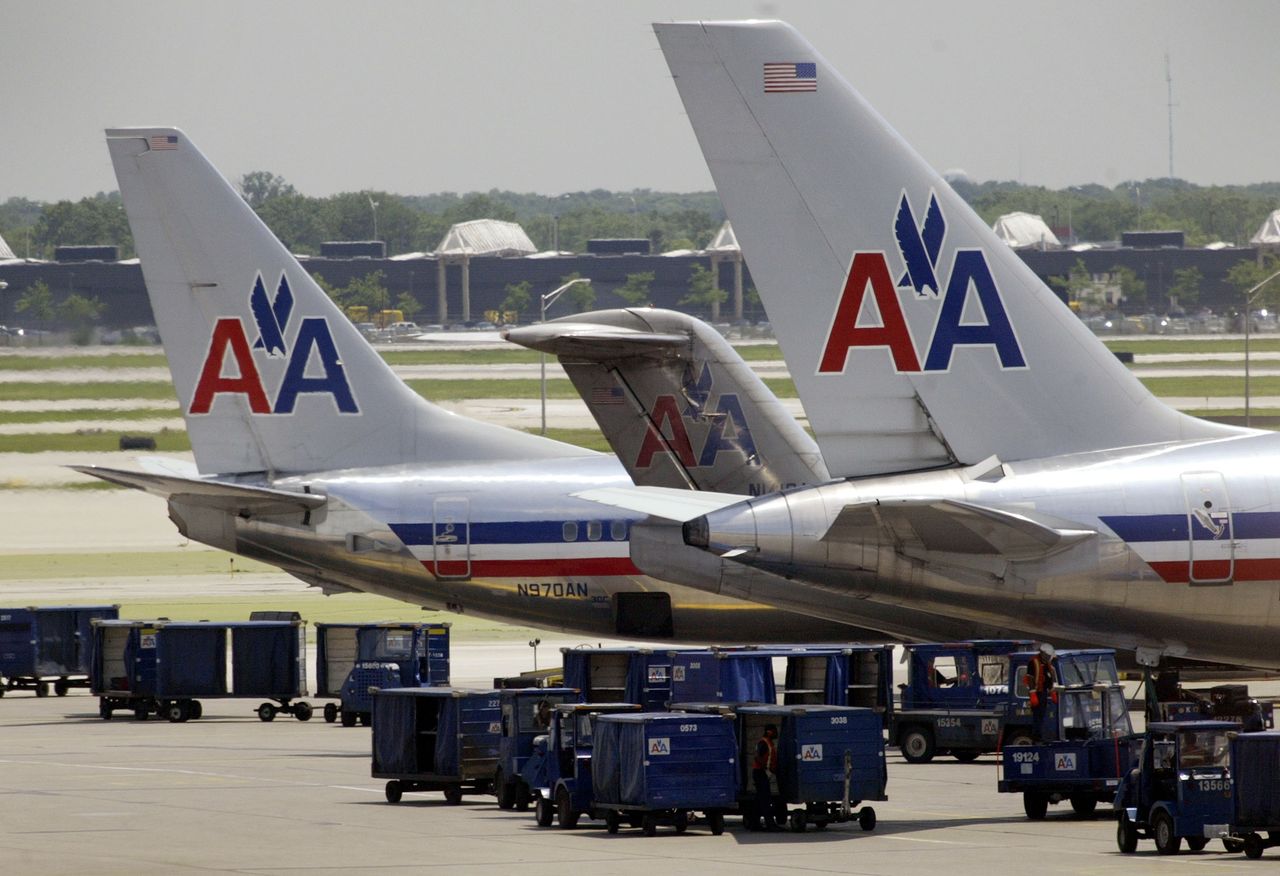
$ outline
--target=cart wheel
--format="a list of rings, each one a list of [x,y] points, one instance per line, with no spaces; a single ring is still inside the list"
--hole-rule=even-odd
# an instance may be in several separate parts
[[[1024,810],[1028,819],[1033,820],[1044,820],[1048,809],[1049,799],[1047,795],[1042,793],[1028,791],[1024,793]]]
[[[1257,859],[1261,858],[1265,847],[1262,838],[1259,834],[1250,832],[1244,839],[1244,852],[1246,856],[1251,859]]]
[[[1020,746],[1030,746],[1035,744],[1035,741],[1027,731],[1018,731],[1005,743],[1005,747]]]
[[[656,835],[657,819],[653,813],[646,813],[643,817],[641,827],[645,836],[652,837]]]
[[[447,804],[452,805],[458,805],[462,803],[463,795],[461,788],[457,787],[450,787],[445,789],[443,793]]]
[[[69,689],[69,684],[67,679],[59,679],[54,684],[54,691],[57,696],[60,697],[66,696]]]
[[[555,809],[549,797],[539,796],[535,804],[535,818],[536,824],[540,827],[548,827],[552,825],[555,820]]]
[[[1186,841],[1190,851],[1195,852],[1199,852],[1204,850],[1208,843],[1208,838],[1201,836],[1197,837],[1187,837]]]
[[[606,828],[608,833],[612,835],[619,833],[620,823],[620,818],[617,812],[613,811],[609,811],[605,813]]]
[[[1152,816],[1152,833],[1154,837],[1158,853],[1162,855],[1174,855],[1180,851],[1181,839],[1176,833],[1172,817],[1165,810],[1160,810]]]
[[[560,785],[556,791],[555,805],[558,825],[562,829],[572,829],[576,827],[579,819],[579,813],[573,809],[572,801],[565,785]]]
[[[359,722],[361,726],[367,727],[371,725],[371,713],[361,713],[359,716]]]
[[[308,702],[299,702],[294,705],[294,717],[299,721],[305,722],[311,720],[313,713],[313,708]]]
[[[677,810],[674,819],[674,826],[677,834],[684,834],[687,830],[689,822],[689,816],[687,810]]]
[[[36,683],[35,691],[37,697],[47,697],[49,693],[49,683],[44,681],[40,681]]]
[[[168,704],[164,712],[166,718],[172,723],[179,723],[187,720],[189,716],[189,712],[187,707],[183,701],[175,701]]]
[[[1241,840],[1225,837],[1223,840],[1223,844],[1226,851],[1230,853],[1240,853],[1244,851],[1244,844]]]
[[[528,811],[532,799],[530,791],[528,787],[523,780],[518,778],[513,781],[514,789],[514,803],[516,811]]]
[[[803,833],[807,825],[807,814],[802,810],[798,810],[791,813],[788,822],[791,831],[797,833]]]
[[[102,720],[108,721],[112,719],[113,713],[113,708],[109,705],[105,699],[100,699],[99,714]]]
[[[877,821],[877,815],[873,807],[867,806],[861,809],[858,818],[858,822],[862,830],[867,831],[872,831],[876,827]]]
[[[202,718],[203,712],[201,701],[196,700],[191,700],[189,703],[189,717],[194,720]]]
[[[1130,854],[1136,851],[1138,840],[1137,828],[1128,818],[1126,813],[1122,812],[1119,819],[1116,837],[1117,847],[1121,853]]]
[[[384,791],[387,802],[393,804],[399,804],[403,795],[403,789],[399,781],[395,780],[390,780],[386,783]]]
[[[148,719],[149,709],[145,706],[138,706],[133,709],[135,720],[144,721]]]
[[[1078,794],[1070,796],[1070,803],[1075,815],[1081,818],[1086,818],[1094,816],[1097,808],[1098,802],[1097,798],[1091,794]]]
[[[357,716],[352,712],[343,710],[341,714],[341,722],[343,727],[354,727],[357,722]]]
[[[323,714],[324,720],[328,723],[334,723],[338,717],[338,708],[336,704],[332,703],[326,703],[323,709]]]
[[[724,831],[725,821],[723,812],[717,810],[706,813],[709,827],[712,834],[716,836],[722,835]]]
[[[270,722],[274,720],[277,712],[276,706],[272,703],[264,702],[258,707],[257,712],[260,720],[264,722]]]
[[[515,791],[513,783],[507,783],[503,770],[499,767],[495,772],[494,786],[499,808],[505,810],[512,810],[515,806]]]
[[[981,753],[980,751],[976,750],[964,749],[966,750],[956,750],[951,752],[953,757],[958,761],[964,763],[969,763],[977,760]]]
[[[935,749],[933,735],[927,728],[914,726],[906,731],[901,740],[900,749],[905,759],[910,763],[926,763],[932,760]]]

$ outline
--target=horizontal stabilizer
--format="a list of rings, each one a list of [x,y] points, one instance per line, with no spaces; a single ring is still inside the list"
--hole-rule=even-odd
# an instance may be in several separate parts
[[[849,505],[842,509],[824,536],[826,541],[869,544],[893,544],[907,553],[942,553],[996,556],[1015,561],[1041,558],[1095,535],[1096,531],[1055,527],[1016,513],[949,499],[918,498],[895,500],[877,500]]]
[[[617,487],[586,490],[572,495],[612,507],[634,511],[678,522],[684,522],[744,501],[741,495],[658,487]]]
[[[654,332],[602,325],[594,323],[555,322],[538,324],[508,330],[504,335],[507,340],[525,347],[565,358],[574,358],[592,361],[610,361],[625,357],[652,355],[661,355],[675,349],[689,347],[691,342],[687,334]]]
[[[167,499],[180,497],[185,503],[215,508],[234,514],[269,515],[305,512],[323,506],[328,499],[322,494],[299,493],[262,487],[144,472],[138,472],[85,465],[70,466],[75,470],[119,485],[141,490]]]

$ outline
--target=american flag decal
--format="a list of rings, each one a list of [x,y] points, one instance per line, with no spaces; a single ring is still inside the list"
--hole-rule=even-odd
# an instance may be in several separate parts
[[[763,64],[764,93],[775,93],[817,92],[816,62],[772,62]]]
[[[149,137],[149,148],[153,151],[176,150],[178,147],[178,137],[175,135],[157,135]]]
[[[621,388],[616,387],[593,387],[590,392],[589,403],[593,405],[619,405],[623,403],[624,397]]]

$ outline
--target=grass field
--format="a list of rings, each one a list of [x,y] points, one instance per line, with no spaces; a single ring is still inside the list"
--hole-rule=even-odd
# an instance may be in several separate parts
[[[158,381],[87,382],[62,383],[33,381],[20,381],[0,383],[0,401],[39,401],[85,399],[133,399],[162,400],[176,405],[177,398],[172,383],[167,378]]]
[[[1113,351],[1131,351],[1139,354],[1176,353],[1192,354],[1197,353],[1244,353],[1243,337],[1227,337],[1209,340],[1193,339],[1182,339],[1160,336],[1125,336],[1104,339],[1104,344]],[[1254,336],[1250,340],[1250,352],[1280,352],[1280,338],[1273,336]]]

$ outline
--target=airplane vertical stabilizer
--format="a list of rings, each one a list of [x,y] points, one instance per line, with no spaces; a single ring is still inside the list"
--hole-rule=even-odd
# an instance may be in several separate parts
[[[868,475],[978,462],[993,455],[1010,462],[1102,448],[1240,435],[1242,431],[1182,415],[1157,400],[828,63],[792,27],[780,22],[656,23],[655,31],[790,368],[829,470],[836,476]]]
[[[259,473],[279,474],[405,463],[527,459],[587,455],[590,451],[457,416],[428,403],[404,384],[185,134],[175,128],[108,129],[108,143],[148,291],[200,473]]]
[[[757,495],[795,486],[820,484],[830,480],[816,443],[730,344],[716,330],[691,316],[663,309],[633,308],[592,312],[510,330],[505,337],[516,343],[556,355],[635,484]]]

